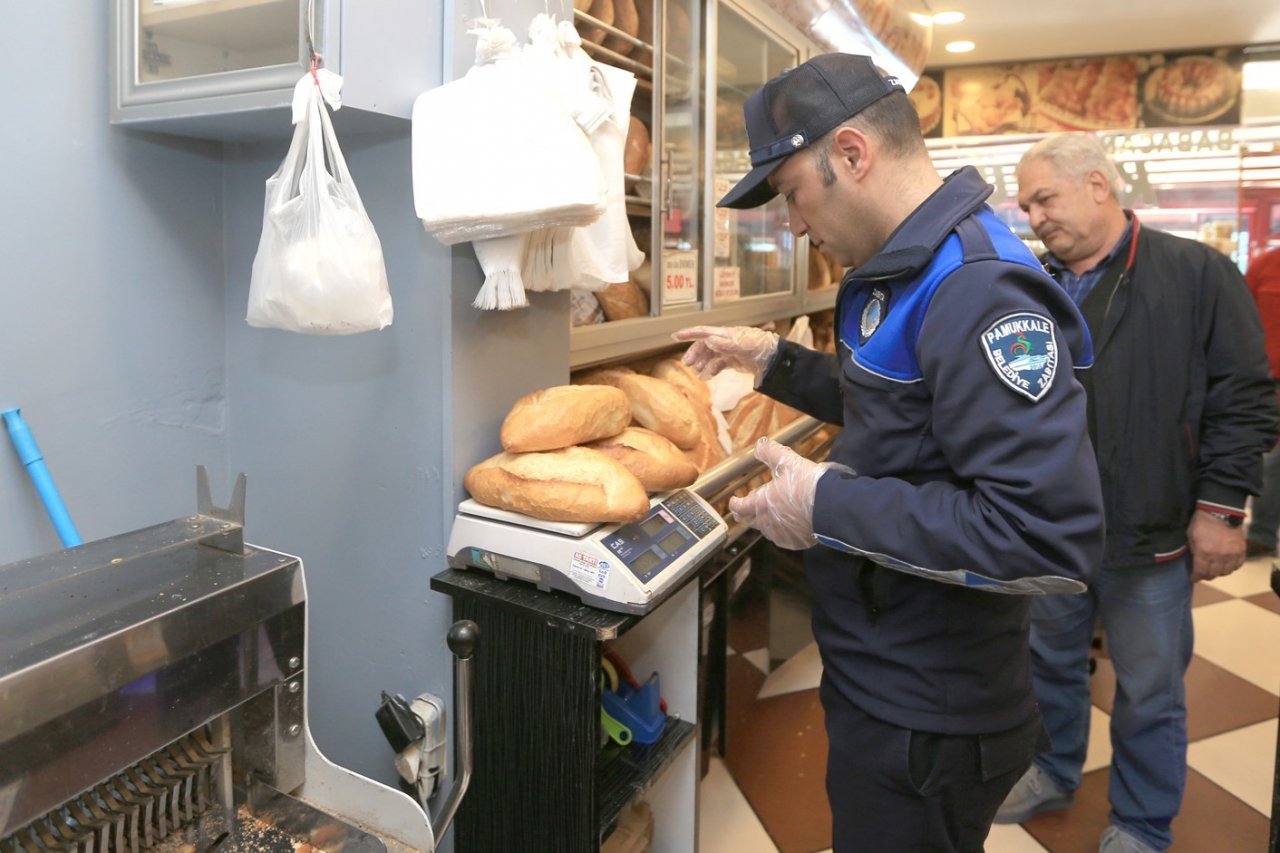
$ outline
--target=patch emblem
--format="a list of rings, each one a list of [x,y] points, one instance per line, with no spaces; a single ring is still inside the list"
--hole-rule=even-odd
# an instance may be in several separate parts
[[[879,286],[873,288],[863,309],[860,320],[860,344],[865,343],[870,336],[877,330],[887,312],[888,292]]]
[[[1028,312],[1021,312],[1002,317],[981,334],[982,349],[998,378],[1015,391],[1034,401],[1041,399],[1052,385],[1058,363],[1058,351],[1052,321],[1041,315]]]

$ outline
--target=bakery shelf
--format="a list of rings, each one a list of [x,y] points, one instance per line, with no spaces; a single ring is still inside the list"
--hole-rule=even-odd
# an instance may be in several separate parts
[[[621,814],[637,797],[645,792],[651,782],[693,738],[696,728],[695,724],[682,720],[669,718],[658,740],[652,744],[633,744],[623,747],[611,742],[600,752],[596,769],[598,824],[602,841],[613,831]]]

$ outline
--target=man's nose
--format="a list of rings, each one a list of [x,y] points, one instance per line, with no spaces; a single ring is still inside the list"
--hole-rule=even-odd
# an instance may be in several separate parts
[[[1044,222],[1045,218],[1043,211],[1037,205],[1032,205],[1028,210],[1029,222],[1032,230],[1038,233]]]
[[[807,224],[799,213],[793,208],[788,210],[787,226],[792,234],[796,237],[800,237],[807,233]]]

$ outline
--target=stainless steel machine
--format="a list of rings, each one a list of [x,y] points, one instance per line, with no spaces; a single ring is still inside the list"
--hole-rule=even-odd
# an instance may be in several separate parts
[[[244,476],[240,476],[229,508],[214,507],[204,468],[198,470],[197,514],[0,568],[0,852],[49,850],[110,851],[432,851],[455,811],[470,774],[468,683],[471,636],[465,630],[450,632],[458,682],[459,767],[432,825],[424,802],[332,764],[316,748],[307,726],[307,587],[299,558],[243,543]]]

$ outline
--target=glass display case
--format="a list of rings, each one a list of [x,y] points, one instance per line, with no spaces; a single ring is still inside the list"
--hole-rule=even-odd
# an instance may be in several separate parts
[[[598,61],[634,72],[638,82],[632,103],[632,121],[627,143],[627,212],[633,235],[647,259],[627,282],[619,282],[602,294],[576,294],[589,308],[575,308],[572,348],[574,367],[632,353],[656,336],[669,341],[670,331],[660,321],[698,307],[705,298],[700,269],[703,194],[700,186],[703,97],[700,52],[703,41],[703,18],[701,5],[685,0],[635,0],[636,16],[619,14],[618,8],[626,3],[592,5],[590,10],[575,9],[574,18],[586,52]],[[609,21],[591,14],[603,8],[611,14]],[[642,157],[631,156],[640,148],[648,153]]]
[[[633,231],[650,260],[633,276],[648,296],[644,316],[575,325],[571,338],[571,367],[577,368],[670,347],[672,331],[695,323],[754,324],[832,307],[838,276],[824,262],[812,279],[807,240],[795,240],[788,229],[786,204],[778,199],[752,212],[717,210],[713,203],[750,167],[741,107],[746,96],[787,67],[794,67],[809,56],[814,44],[768,5],[747,0],[703,5],[684,0],[654,0],[654,19],[665,25],[654,33],[653,55],[661,58],[648,97],[644,85],[638,90],[632,114],[652,133],[652,152],[643,175],[628,175],[636,190],[627,198]],[[650,55],[638,43],[626,58],[609,51],[606,43],[585,46],[597,59],[634,70],[644,81],[646,68],[637,67],[636,58]],[[602,23],[588,13],[576,12],[579,30]],[[600,27],[603,36],[617,35],[617,27]]]
[[[719,7],[715,69],[715,150],[711,170],[713,199],[720,197],[751,169],[749,148],[742,106],[747,97],[785,69],[796,66],[803,60],[802,47],[779,36],[744,11],[726,3]],[[789,230],[786,200],[776,197],[762,206],[748,210],[716,209],[711,231],[713,299],[716,304],[767,294],[790,292],[795,288],[798,268],[796,242]]]

